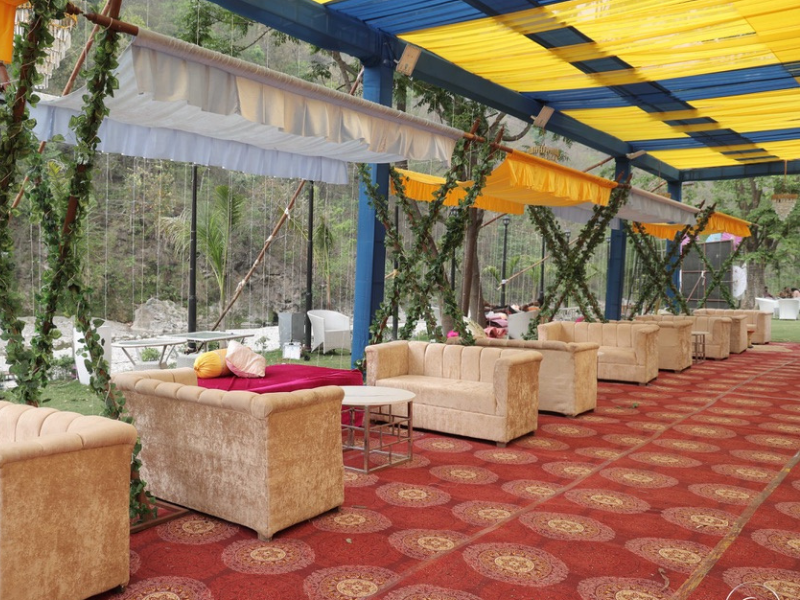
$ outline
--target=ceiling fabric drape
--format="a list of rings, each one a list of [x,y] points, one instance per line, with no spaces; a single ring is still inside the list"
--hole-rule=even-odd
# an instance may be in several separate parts
[[[398,169],[397,171],[401,174],[406,196],[414,200],[432,202],[435,198],[438,191],[445,182],[445,178],[406,170]],[[489,196],[483,193],[475,200],[474,207],[495,212],[521,215],[524,211],[524,206],[520,203]],[[457,206],[466,195],[466,189],[471,186],[474,182],[458,182],[458,187],[450,192],[444,202],[445,206]],[[396,194],[393,181],[390,192]]]
[[[568,206],[586,202],[590,204],[608,205],[611,190],[618,184],[611,181],[575,170],[553,162],[516,151],[508,154],[487,179],[481,195],[476,201],[475,207],[513,214],[522,214],[525,205]],[[443,178],[401,169],[407,197],[420,201],[431,201],[435,193],[444,182]],[[458,186],[445,201],[446,205],[455,206],[464,195],[466,189],[473,182],[459,182]]]
[[[100,151],[202,164],[261,175],[301,178],[332,183],[346,183],[349,162],[386,163],[409,159],[448,162],[462,131],[434,123],[333,90],[142,29],[122,56],[115,74],[121,86],[107,102],[110,112],[100,131]],[[62,98],[42,101],[30,112],[37,121],[36,135],[43,140],[58,134],[75,143],[68,120],[81,109],[84,88]]]

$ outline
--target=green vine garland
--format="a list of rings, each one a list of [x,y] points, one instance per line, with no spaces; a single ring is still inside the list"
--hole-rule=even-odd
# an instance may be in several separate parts
[[[36,151],[30,130],[33,123],[28,117],[27,104],[37,101],[31,90],[38,78],[35,66],[53,40],[46,27],[51,20],[63,18],[65,2],[34,1],[32,17],[25,36],[16,46],[14,65],[22,65],[14,74],[18,82],[15,91],[10,84],[6,90],[6,103],[0,113],[0,123],[3,127],[0,166],[0,276],[6,283],[0,292],[0,318],[4,339],[8,339],[7,358],[18,385],[18,398],[28,404],[37,405],[53,357],[53,344],[59,333],[53,322],[59,305],[72,304],[76,325],[84,336],[92,374],[91,387],[105,402],[104,416],[128,422],[132,419],[124,413],[124,397],[114,389],[96,326],[89,318],[89,290],[84,290],[80,280],[82,265],[79,247],[86,207],[92,195],[92,173],[97,150],[99,128],[108,111],[104,100],[118,84],[111,74],[116,65],[119,35],[110,29],[100,31],[96,40],[94,66],[85,73],[88,82],[83,111],[70,122],[78,141],[75,153],[75,164],[71,166],[65,204],[54,196],[56,165],[49,163]],[[35,183],[28,192],[33,216],[41,221],[49,268],[45,271],[43,287],[37,295],[36,333],[29,349],[25,347],[22,335],[23,324],[17,315],[16,289],[13,285],[15,268],[9,223],[11,192],[20,179],[20,167],[25,159],[29,160],[31,180]],[[154,515],[154,507],[139,474],[138,442],[131,458],[130,517],[137,521]],[[60,232],[57,223],[63,223]]]
[[[556,263],[557,271],[554,279],[546,288],[543,305],[530,322],[525,338],[535,340],[538,336],[538,323],[550,321],[564,302],[571,298],[576,301],[582,314],[590,321],[604,319],[599,303],[586,282],[586,266],[595,250],[604,239],[606,230],[609,224],[629,198],[630,188],[629,184],[622,184],[613,189],[607,206],[594,205],[592,216],[582,229],[575,243],[571,244],[556,220],[551,209],[544,206],[528,206],[529,217],[539,230]]]
[[[673,276],[681,267],[684,259],[697,238],[706,228],[715,207],[711,205],[697,214],[695,225],[687,225],[674,235],[672,246],[662,259],[653,237],[648,235],[640,223],[624,224],[635,249],[641,260],[650,285],[643,286],[639,297],[634,304],[629,316],[651,313],[659,299],[663,300],[674,314],[682,313],[688,315],[690,311],[686,299],[673,281]],[[685,236],[689,243],[680,245]]]
[[[377,311],[370,329],[370,344],[381,343],[384,339],[388,319],[401,304],[406,304],[406,323],[398,335],[402,339],[410,339],[419,320],[424,319],[429,338],[443,342],[444,335],[431,308],[431,300],[437,293],[442,295],[445,314],[452,318],[454,328],[464,344],[474,344],[474,339],[465,322],[446,272],[446,266],[454,257],[464,240],[469,209],[481,192],[493,167],[494,145],[486,143],[481,144],[477,166],[473,170],[473,182],[456,209],[451,211],[445,221],[445,232],[440,241],[438,252],[434,252],[429,243],[434,225],[440,220],[447,196],[457,186],[457,174],[464,163],[465,152],[470,142],[462,140],[457,146],[443,184],[437,191],[426,216],[417,219],[411,207],[412,200],[407,197],[402,177],[395,169],[389,169],[398,202],[409,224],[413,240],[407,249],[402,236],[390,218],[387,199],[379,193],[366,166],[360,165],[359,175],[378,218],[386,230],[387,245],[397,263],[388,293]],[[363,369],[363,361],[359,366]]]

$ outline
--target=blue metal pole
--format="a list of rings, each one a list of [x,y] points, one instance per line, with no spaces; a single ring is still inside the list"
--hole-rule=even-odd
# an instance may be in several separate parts
[[[672,199],[682,203],[682,183],[679,181],[668,181],[667,188]],[[673,283],[677,289],[680,289],[680,271],[679,269],[673,272],[672,279]],[[676,303],[674,299],[674,294],[671,289],[667,289],[667,294],[670,299],[671,309],[676,309]],[[667,252],[670,252],[675,244],[673,241],[667,241]],[[678,257],[675,257],[671,262],[671,264],[678,262]]]
[[[625,231],[621,229],[617,230],[612,229],[607,268],[607,280],[605,314],[606,319],[614,320],[620,318],[622,313],[622,303],[625,269],[626,247],[627,237]],[[617,157],[616,162],[616,171],[615,175],[618,181],[626,182],[630,174],[630,161],[625,157]]]
[[[362,184],[359,191],[358,230],[357,235],[355,281],[353,338],[351,353],[351,361],[353,365],[364,356],[364,349],[369,341],[369,327],[384,296],[384,285],[386,252],[384,243],[385,230],[382,224],[377,221],[375,209],[370,205],[370,199]],[[363,79],[363,98],[385,106],[392,106],[393,70],[383,65],[365,67]],[[373,165],[371,167],[371,181],[378,185],[379,192],[384,198],[388,196],[389,165]]]

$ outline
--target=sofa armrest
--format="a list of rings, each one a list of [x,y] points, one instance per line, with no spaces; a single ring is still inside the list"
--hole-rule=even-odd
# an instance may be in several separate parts
[[[658,342],[659,326],[654,324],[641,324],[636,323],[633,328],[633,342],[632,346],[636,357],[636,364],[643,365],[654,358],[657,366],[658,358]]]
[[[299,390],[291,392],[277,393],[262,395],[254,401],[265,401],[266,413],[273,415],[283,412],[299,409],[329,402],[338,403],[340,406],[344,395],[344,391],[340,386],[330,385],[304,390]]]
[[[377,380],[409,374],[408,342],[401,340],[380,344],[370,345],[365,348],[365,356],[367,367],[367,376],[366,381],[367,385],[374,385]]]
[[[539,324],[537,330],[538,330],[539,340],[544,340],[569,342],[573,340],[565,339],[564,330],[561,323],[557,321],[551,321],[551,322]]]
[[[510,420],[519,417],[527,410],[533,409],[538,412],[538,377],[540,364],[543,358],[541,354],[533,350],[520,350],[516,352],[507,352],[494,363],[493,386],[497,402],[496,413],[500,415],[506,415]]]

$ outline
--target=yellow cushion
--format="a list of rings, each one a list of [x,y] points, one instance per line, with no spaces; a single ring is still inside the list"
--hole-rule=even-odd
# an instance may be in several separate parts
[[[220,350],[211,351],[200,354],[195,360],[193,367],[196,373],[198,378],[211,378],[230,375],[232,374],[226,363],[226,357],[227,349],[218,349]]]

